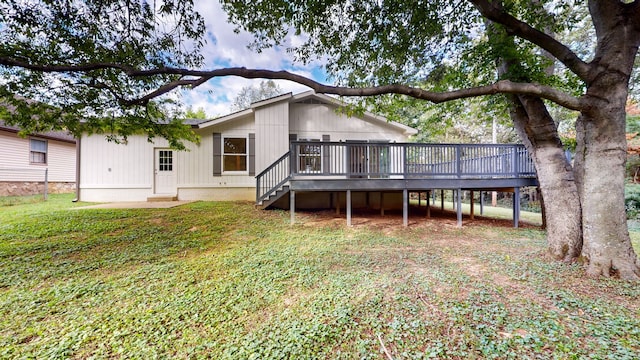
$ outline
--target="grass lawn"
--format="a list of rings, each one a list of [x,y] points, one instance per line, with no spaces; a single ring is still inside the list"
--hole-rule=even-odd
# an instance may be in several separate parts
[[[316,215],[298,213],[296,226],[290,226],[288,212],[255,210],[250,203],[200,202],[170,209],[104,210],[71,210],[70,196],[51,196],[50,202],[0,207],[0,358],[134,358],[299,359],[320,358],[343,359],[470,358],[590,358],[637,359],[640,352],[640,285],[618,281],[584,279],[579,265],[565,265],[544,258],[544,233],[531,228],[488,227],[472,224],[461,229],[439,219],[424,219],[406,229],[398,225],[371,227],[362,221],[352,228],[343,227],[344,221],[319,221]]]
[[[483,216],[500,219],[504,219],[513,220],[513,211],[511,208],[495,207],[484,205],[483,208]],[[524,211],[520,210],[520,220],[531,224],[540,225],[542,224],[542,217],[541,213],[537,213]],[[462,203],[462,213],[466,215],[470,214],[470,204],[466,203]],[[452,202],[444,201],[444,209],[450,211],[455,211],[455,209]],[[474,205],[474,212],[475,216],[480,216],[480,205],[477,201]],[[433,211],[438,211],[440,209],[441,203],[439,199],[432,205]],[[418,204],[418,202],[412,199],[412,204]],[[421,206],[425,206],[425,203],[423,199]]]

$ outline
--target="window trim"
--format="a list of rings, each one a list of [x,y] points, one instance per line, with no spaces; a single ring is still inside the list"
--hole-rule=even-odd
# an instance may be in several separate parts
[[[49,140],[36,137],[30,137],[29,140],[29,164],[32,165],[44,165],[44,166],[48,165],[49,156],[48,147],[48,141]],[[45,146],[45,148],[44,152],[42,151],[34,150],[32,147],[32,141],[34,140],[44,142]],[[33,159],[33,154],[44,154],[44,161],[42,162],[34,162]]]
[[[232,135],[226,136],[223,134],[221,138],[221,173],[223,174],[232,175],[236,174],[241,175],[245,175],[249,173],[249,140],[248,136],[234,136]],[[225,156],[228,155],[241,156],[245,156],[245,160],[246,170],[225,170]],[[245,139],[245,153],[241,154],[237,153],[225,153],[225,143],[227,139]]]
[[[173,172],[175,167],[174,160],[174,154],[173,150],[167,149],[158,149],[157,169],[158,172]]]

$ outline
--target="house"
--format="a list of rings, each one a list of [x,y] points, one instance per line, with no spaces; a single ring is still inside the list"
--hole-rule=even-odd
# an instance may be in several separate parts
[[[537,185],[535,170],[525,147],[520,144],[428,144],[407,142],[416,133],[415,129],[366,112],[358,115],[347,115],[341,102],[328,96],[306,92],[297,95],[286,94],[252,104],[251,108],[215,119],[189,122],[201,139],[200,144],[189,144],[186,152],[170,149],[166,141],[159,138],[150,143],[144,135],[131,136],[124,145],[106,141],[103,135],[83,136],[79,143],[80,165],[78,188],[80,200],[95,202],[169,200],[240,200],[255,201],[258,206],[290,209],[292,223],[296,209],[336,208],[336,212],[344,211],[350,225],[352,208],[364,207],[381,211],[402,208],[404,226],[408,224],[409,193],[432,193],[436,190],[453,192],[455,201],[460,204],[462,191],[511,191],[518,200],[520,188]],[[519,201],[513,201],[514,226],[518,225]],[[462,206],[457,206],[458,226],[462,225]],[[428,199],[425,213],[429,216]]]
[[[178,151],[171,149],[163,139],[155,139],[150,143],[144,135],[130,136],[125,145],[108,142],[103,135],[93,135],[83,136],[80,142],[79,200],[95,202],[141,201],[160,199],[199,200],[241,200],[256,201],[256,176],[262,172],[291,150],[292,141],[306,141],[314,143],[405,142],[418,131],[410,127],[367,112],[360,115],[347,115],[339,110],[345,105],[333,98],[310,91],[296,95],[286,94],[252,104],[250,108],[212,120],[197,121],[192,123],[193,130],[202,137],[200,144],[187,144],[188,151]],[[317,146],[305,146],[299,153],[305,171],[311,174],[319,170],[321,166]],[[322,207],[330,204],[329,195],[311,195],[305,206],[310,207]]]
[[[20,130],[18,127],[9,125],[0,119],[0,148],[3,154],[0,158],[0,196],[18,196],[44,193],[45,180],[48,184],[48,193],[58,193],[73,192],[75,188],[76,170],[76,141],[74,137],[65,132],[50,132],[23,137],[18,134]]]

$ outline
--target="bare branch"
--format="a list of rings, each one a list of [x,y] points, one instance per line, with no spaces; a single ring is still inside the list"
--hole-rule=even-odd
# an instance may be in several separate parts
[[[32,70],[46,72],[85,72],[90,70],[109,69],[118,69],[131,77],[146,77],[166,75],[180,75],[184,78],[167,83],[156,90],[140,98],[126,101],[127,105],[145,104],[150,100],[177,88],[187,86],[194,88],[215,77],[234,76],[250,79],[275,79],[292,81],[309,87],[318,93],[331,94],[343,96],[371,96],[387,94],[399,94],[436,103],[440,103],[453,100],[501,93],[512,94],[534,95],[549,100],[569,109],[580,110],[581,104],[580,99],[551,87],[532,83],[519,83],[503,80],[489,85],[446,92],[434,92],[411,86],[396,84],[357,88],[325,85],[306,77],[285,71],[276,71],[260,69],[249,69],[242,67],[223,68],[212,70],[194,70],[168,67],[140,70],[119,64],[101,63],[95,63],[83,65],[36,65],[23,62],[19,63],[5,57],[0,57],[0,65],[17,66]]]
[[[529,41],[545,50],[552,55],[566,66],[580,78],[589,83],[595,73],[591,71],[593,67],[581,59],[571,50],[566,46],[552,37],[507,13],[493,2],[490,0],[467,0],[475,5],[482,15],[493,22],[500,24],[506,27],[509,32]]]

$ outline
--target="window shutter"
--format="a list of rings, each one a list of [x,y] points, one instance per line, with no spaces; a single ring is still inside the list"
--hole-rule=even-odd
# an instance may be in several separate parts
[[[329,173],[330,171],[330,146],[323,146],[322,159],[322,169],[323,173]],[[322,142],[329,142],[330,140],[330,135],[322,135]]]
[[[248,167],[249,175],[251,176],[255,176],[255,134],[250,132],[249,137],[248,151],[249,159]]]
[[[213,133],[213,176],[222,176],[222,137],[220,133]]]

